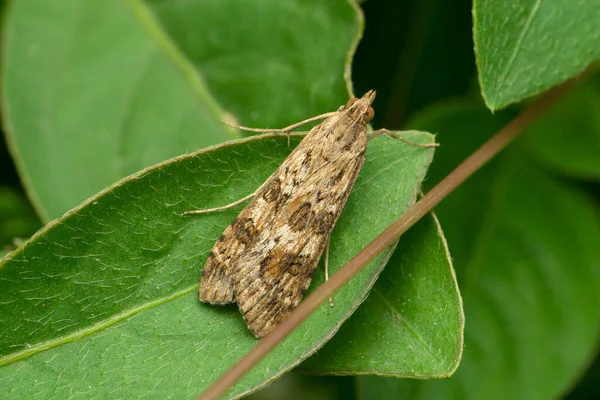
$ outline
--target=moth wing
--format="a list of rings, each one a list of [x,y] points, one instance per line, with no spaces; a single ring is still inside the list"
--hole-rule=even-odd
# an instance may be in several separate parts
[[[258,235],[275,216],[277,211],[277,203],[281,197],[280,184],[277,178],[270,177],[262,189],[257,192],[254,198],[232,223],[226,229],[214,246],[208,257],[202,273],[199,290],[199,299],[204,302],[215,304],[227,304],[235,301],[234,286],[234,270],[236,261],[258,239]]]
[[[213,304],[227,304],[235,301],[234,296],[234,280],[233,267],[236,260],[239,256],[253,240],[252,232],[255,230],[254,221],[248,215],[252,208],[250,203],[235,220],[226,229],[209,254],[203,270],[199,288],[199,298],[201,301]]]
[[[242,256],[236,264],[235,273],[235,296],[240,310],[249,328],[256,337],[262,337],[269,333],[288,313],[298,306],[310,284],[313,275],[325,246],[326,236],[314,234],[299,240],[294,243],[290,242],[267,251],[263,250],[271,248],[270,243],[258,243],[246,256]],[[276,235],[267,240],[271,242],[278,239]]]
[[[312,129],[257,193],[253,201],[242,212],[238,218],[251,223],[233,223],[224,234],[225,238],[216,244],[214,255],[209,257],[200,288],[200,298],[204,292],[209,299],[223,298],[227,302],[236,301],[250,330],[259,338],[265,335],[299,304],[309,285],[327,241],[345,203],[364,161],[366,146],[365,127],[362,110],[359,115],[344,113],[329,118]],[[240,242],[237,236],[249,238],[243,246],[237,246]]]

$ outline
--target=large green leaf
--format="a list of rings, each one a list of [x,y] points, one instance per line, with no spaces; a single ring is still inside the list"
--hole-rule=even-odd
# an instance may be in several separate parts
[[[24,0],[10,3],[8,7],[3,45],[3,76],[5,129],[12,153],[30,197],[43,219],[55,218],[111,183],[142,168],[176,155],[222,141],[235,135],[221,124],[222,112],[207,90],[199,75],[169,40],[139,0],[78,1],[66,0]]]
[[[219,307],[202,304],[197,299],[196,291],[202,265],[213,244],[240,209],[194,217],[181,217],[184,210],[223,205],[255,190],[289,153],[286,138],[265,136],[236,142],[172,160],[136,174],[116,184],[37,233],[30,241],[9,255],[0,266],[0,324],[4,329],[0,333],[0,387],[4,398],[26,398],[37,395],[62,398],[72,395],[137,397],[148,393],[161,398],[194,396],[234,363],[256,343],[235,307]],[[330,266],[334,272],[401,214],[415,198],[433,153],[432,149],[410,146],[388,137],[379,137],[369,142],[366,163],[331,240]],[[334,298],[335,307],[323,306],[232,390],[231,397],[257,388],[293,367],[326,342],[364,298],[388,257],[390,252],[381,255],[340,291]],[[431,142],[433,136],[418,132],[405,132],[412,141]],[[319,270],[311,287],[324,281],[323,271]]]
[[[473,13],[475,49],[482,93],[485,101],[490,109],[497,109],[539,93],[577,74],[594,61],[600,58],[600,30],[597,25],[600,20],[600,0],[522,0],[518,2],[489,0],[475,0]]]
[[[466,318],[465,349],[461,364],[454,376],[446,381],[419,382],[378,378],[360,378],[361,398],[375,398],[384,391],[388,399],[403,394],[418,399],[508,399],[545,399],[558,397],[571,386],[595,351],[600,324],[600,270],[598,266],[600,251],[597,240],[600,235],[600,222],[593,206],[577,188],[560,181],[531,161],[516,143],[454,192],[436,208],[446,234],[463,294]],[[430,170],[431,182],[435,182],[503,123],[476,108],[454,106],[425,113],[413,126],[438,132],[442,145]]]
[[[397,248],[367,299],[326,346],[302,364],[300,368],[312,372],[334,374],[366,374],[387,375],[418,378],[446,377],[452,374],[458,365],[462,352],[464,319],[461,302],[445,240],[436,219],[430,215],[420,221],[402,237]]]
[[[189,59],[206,76],[207,84],[221,104],[238,118],[241,124],[259,127],[283,127],[317,114],[327,112],[348,100],[348,88],[352,85],[343,81],[345,70],[349,81],[350,62],[363,28],[362,14],[350,0],[253,0],[212,0],[192,1],[146,0],[166,30]]]

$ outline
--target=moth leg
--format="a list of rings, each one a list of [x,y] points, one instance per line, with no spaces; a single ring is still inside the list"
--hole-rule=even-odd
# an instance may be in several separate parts
[[[322,120],[337,114],[340,111],[326,113],[309,118],[286,127],[282,128],[268,129],[247,127],[233,124],[223,121],[222,123],[230,127],[241,130],[253,132],[264,133],[283,133],[288,135],[288,147],[290,144],[290,133],[297,128],[302,126],[311,122]]]
[[[439,143],[422,144],[413,142],[403,138],[396,133],[387,129],[379,129],[368,134],[367,139],[369,140],[379,135],[386,134],[391,137],[402,141],[410,145],[421,147],[438,147]]]
[[[329,253],[330,241],[328,240],[325,251],[325,259],[324,264],[325,262],[325,278],[327,282],[329,278],[328,263],[329,265]],[[331,307],[333,307],[333,301],[331,296],[329,299],[330,308]]]
[[[214,208],[195,210],[186,211],[182,214],[184,215],[202,214],[206,213],[217,212],[229,209],[234,207],[253,198],[267,183],[269,181],[267,180],[257,189],[252,193],[248,195],[243,198],[226,205]]]
[[[243,198],[231,203],[224,206],[213,208],[186,211],[182,214],[185,215],[200,214],[207,213],[223,211],[236,206],[253,198],[260,189],[260,188],[254,192],[247,196]]]

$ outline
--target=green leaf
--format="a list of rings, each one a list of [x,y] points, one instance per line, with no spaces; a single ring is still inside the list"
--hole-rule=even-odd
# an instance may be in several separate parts
[[[195,217],[180,216],[186,210],[218,206],[243,197],[257,188],[289,153],[287,138],[269,135],[228,144],[177,158],[136,174],[114,185],[46,227],[0,264],[0,325],[6,328],[0,332],[0,386],[8,398],[27,398],[35,395],[63,398],[75,393],[101,397],[111,396],[136,397],[149,393],[159,398],[195,396],[255,345],[256,341],[247,329],[236,307],[218,307],[199,303],[196,292],[202,265],[214,243],[241,208]],[[414,200],[434,151],[409,145],[387,137],[378,137],[369,142],[366,162],[331,240],[330,268],[335,271],[400,215]],[[230,396],[240,395],[256,389],[293,367],[325,343],[363,300],[388,257],[390,252],[381,255],[340,291],[334,298],[335,307],[324,306],[230,391]],[[432,141],[432,136],[421,132],[405,132],[407,139],[424,143]],[[313,288],[323,282],[324,274],[320,268],[312,284]]]
[[[363,29],[362,12],[349,0],[262,0],[258,1],[234,0],[175,1],[169,0],[147,0],[161,23],[182,51],[206,77],[208,86],[222,105],[245,125],[256,127],[283,127],[322,113],[328,112],[347,102],[351,83],[345,83],[342,77],[350,78],[350,61]]]
[[[558,172],[577,178],[596,180],[600,180],[600,91],[591,84],[576,88],[531,126],[527,129],[527,133],[524,137],[524,145],[538,161]]]
[[[452,253],[463,296],[467,324],[465,332],[465,349],[460,367],[452,378],[444,381],[415,382],[378,378],[360,379],[364,399],[388,386],[387,398],[392,398],[400,393],[412,393],[411,398],[422,399],[482,398],[489,399],[543,399],[560,397],[573,384],[596,351],[598,333],[600,326],[600,271],[597,266],[600,255],[597,239],[600,235],[600,223],[596,210],[583,193],[543,170],[528,158],[516,143],[466,182],[436,208]],[[425,114],[410,126],[437,131],[442,145],[430,170],[428,182],[435,182],[457,164],[452,161],[463,159],[475,147],[493,133],[502,122],[481,110],[471,107],[455,108],[444,111],[439,109]],[[458,137],[473,144],[469,146],[457,142]],[[473,123],[477,120],[477,129],[469,130]]]
[[[365,374],[388,375],[418,378],[446,377],[452,374],[458,365],[462,352],[464,319],[460,297],[443,235],[435,217],[431,215],[421,220],[402,237],[394,254],[366,300],[325,347],[302,364],[300,368],[315,373],[342,374]]]
[[[164,34],[143,3],[138,0],[77,1],[61,0],[25,0],[10,3],[6,11],[2,83],[4,94],[4,125],[10,147],[25,187],[40,216],[45,220],[55,218],[118,179],[167,158],[237,136],[220,124],[223,113],[208,91],[199,75]]]
[[[600,57],[600,31],[597,26],[600,19],[600,0],[523,0],[516,3],[490,0],[476,0],[474,4],[473,14],[475,50],[483,99],[491,110],[498,109],[544,91],[564,81],[580,72]]]

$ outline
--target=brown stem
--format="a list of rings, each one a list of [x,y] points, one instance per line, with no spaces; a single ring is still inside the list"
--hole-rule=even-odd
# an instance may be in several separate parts
[[[549,108],[569,89],[573,86],[575,80],[571,79],[547,92],[527,109],[508,124],[485,143],[431,190],[419,201],[414,204],[398,219],[354,257],[326,282],[319,287],[267,336],[260,340],[257,345],[216,381],[200,398],[205,399],[215,399],[222,395],[277,345],[283,340],[328,298],[353,277],[382,251],[392,244],[405,232],[444,198],[519,135],[530,124]]]

